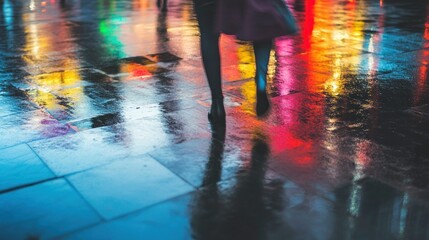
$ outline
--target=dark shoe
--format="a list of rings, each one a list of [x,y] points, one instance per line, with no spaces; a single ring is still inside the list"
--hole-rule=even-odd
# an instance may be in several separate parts
[[[226,115],[224,107],[223,98],[219,98],[221,99],[214,99],[212,102],[212,104],[210,110],[208,114],[208,119],[213,123],[225,123],[225,117]]]
[[[258,117],[262,117],[266,116],[270,109],[270,103],[266,92],[264,91],[257,91],[257,98],[256,109],[256,113]]]

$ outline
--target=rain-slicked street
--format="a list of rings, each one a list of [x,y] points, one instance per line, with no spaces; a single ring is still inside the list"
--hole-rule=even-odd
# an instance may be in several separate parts
[[[299,35],[277,38],[271,53],[268,85],[272,108],[268,118],[258,118],[255,113],[254,57],[251,44],[223,35],[221,39],[222,75],[227,116],[225,129],[210,126],[207,115],[212,101],[201,61],[198,27],[191,0],[169,0],[167,11],[159,11],[155,0],[0,0],[0,240],[31,239],[111,239],[180,240],[184,239],[235,240],[429,240],[429,2],[419,0],[288,0],[288,5],[299,22]]]

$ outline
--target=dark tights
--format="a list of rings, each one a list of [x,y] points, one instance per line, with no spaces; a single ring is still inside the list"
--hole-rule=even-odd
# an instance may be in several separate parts
[[[263,41],[253,42],[256,66],[256,72],[255,79],[258,92],[259,91],[265,91],[266,89],[266,78],[267,74],[270,55],[270,53],[272,46],[272,40],[267,40],[269,41]]]
[[[201,36],[200,39],[201,51],[204,67],[211,92],[212,99],[219,99],[223,98],[222,90],[220,57],[219,44],[219,35],[215,30],[216,8],[214,2],[211,0],[194,0],[194,5],[196,12]],[[256,64],[256,74],[255,79],[258,91],[265,91],[266,87],[266,78],[271,48],[272,48],[272,40],[265,41],[253,42]]]
[[[195,5],[197,16],[200,32],[200,44],[203,63],[209,85],[211,91],[212,99],[219,99],[223,97],[222,91],[220,58],[219,43],[219,38],[220,34],[216,33],[214,28],[215,12],[215,7],[214,2],[208,3],[202,3],[203,1],[196,0]]]

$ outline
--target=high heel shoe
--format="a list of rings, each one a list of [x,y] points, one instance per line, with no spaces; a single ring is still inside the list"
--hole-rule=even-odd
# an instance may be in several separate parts
[[[257,98],[256,109],[256,113],[258,117],[265,117],[268,113],[270,109],[270,102],[267,95],[266,91],[257,91]]]
[[[213,123],[217,123],[224,124],[225,122],[225,117],[226,115],[224,107],[223,98],[218,98],[220,99],[213,99],[212,104],[210,110],[208,114],[208,119]]]

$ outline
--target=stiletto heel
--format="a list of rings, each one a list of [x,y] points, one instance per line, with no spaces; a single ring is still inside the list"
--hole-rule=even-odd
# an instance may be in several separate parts
[[[213,123],[225,123],[225,117],[226,115],[224,107],[223,98],[219,98],[221,99],[213,99],[212,104],[210,110],[208,114],[208,119]]]

